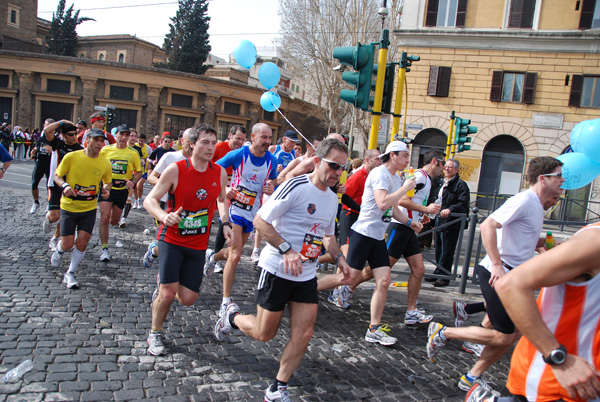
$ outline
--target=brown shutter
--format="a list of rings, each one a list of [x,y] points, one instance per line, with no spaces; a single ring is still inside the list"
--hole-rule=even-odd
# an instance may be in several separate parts
[[[580,107],[581,101],[581,97],[583,85],[583,81],[584,75],[573,75],[572,77],[571,90],[569,98],[569,106]]]
[[[437,94],[438,83],[438,79],[440,67],[438,66],[430,66],[430,71],[428,88],[427,93],[428,96],[436,96]]]
[[[535,5],[536,1],[534,0],[523,0],[523,6],[521,18],[520,28],[533,28],[533,18],[535,9]]]
[[[535,91],[537,79],[537,73],[525,73],[524,82],[523,104],[533,104],[535,97]]]
[[[457,28],[464,28],[466,19],[467,7],[468,0],[459,0],[457,8],[456,25]]]
[[[426,26],[429,27],[435,27],[437,24],[437,17],[439,2],[439,0],[429,0],[428,2],[426,18]]]
[[[501,100],[502,91],[503,71],[493,71],[490,96],[490,101],[500,102]]]
[[[583,0],[582,2],[580,18],[579,29],[591,29],[595,5],[596,1],[594,0]]]
[[[440,70],[438,78],[438,96],[443,97],[448,97],[449,93],[450,80],[451,76],[451,67],[440,67]]]
[[[532,28],[533,18],[535,8],[536,0],[512,0],[508,27],[511,28]]]

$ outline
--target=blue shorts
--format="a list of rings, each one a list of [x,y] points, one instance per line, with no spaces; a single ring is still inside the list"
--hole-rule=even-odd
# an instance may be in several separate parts
[[[141,177],[141,178],[146,179],[148,178],[148,174],[146,171]]]
[[[234,215],[230,215],[229,219],[231,223],[235,224],[241,227],[243,233],[249,233],[253,231],[254,227],[252,222],[242,217],[241,217]]]

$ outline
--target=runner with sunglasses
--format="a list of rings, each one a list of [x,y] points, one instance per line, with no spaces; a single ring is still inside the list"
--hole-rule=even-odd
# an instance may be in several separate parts
[[[59,121],[48,124],[45,128],[42,136],[45,140],[52,150],[50,158],[49,179],[47,183],[48,193],[48,210],[45,215],[42,226],[44,233],[48,234],[52,229],[52,224],[59,221],[60,217],[60,201],[63,190],[54,183],[54,174],[59,164],[67,153],[83,149],[83,148],[77,141],[76,134],[77,128],[71,121],[64,119]],[[54,251],[60,237],[60,225],[57,225],[55,232],[49,243],[49,247]],[[63,139],[61,139],[56,135],[57,131],[62,133]]]

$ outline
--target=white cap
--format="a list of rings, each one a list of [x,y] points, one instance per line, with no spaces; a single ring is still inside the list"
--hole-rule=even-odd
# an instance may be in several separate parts
[[[400,141],[392,141],[387,146],[384,154],[380,155],[380,157],[384,155],[388,154],[391,152],[409,152],[407,145],[404,142]]]

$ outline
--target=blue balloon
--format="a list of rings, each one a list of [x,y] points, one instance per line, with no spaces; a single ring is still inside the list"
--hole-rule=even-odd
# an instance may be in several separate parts
[[[600,119],[595,119],[591,120],[587,120],[580,123],[572,130],[575,131],[575,135],[572,134],[571,141],[573,141],[573,136],[575,141],[576,146],[571,145],[575,151],[583,153],[594,162],[600,163]]]
[[[273,112],[281,106],[281,98],[277,93],[270,91],[263,93],[260,99],[260,103],[264,110],[268,112]]]
[[[258,76],[260,82],[265,88],[269,90],[276,86],[279,82],[281,76],[279,67],[274,63],[268,62],[261,65],[259,69]]]
[[[570,145],[573,151],[576,152],[584,152],[581,148],[580,139],[580,133],[583,126],[587,124],[587,120],[577,124],[572,130],[570,136]]]
[[[600,163],[595,162],[582,153],[576,152],[562,154],[556,158],[563,162],[562,171],[563,177],[565,181],[562,186],[563,189],[577,189],[585,186],[592,182],[600,173]]]
[[[240,66],[244,68],[249,69],[253,66],[256,61],[257,56],[257,52],[256,48],[253,43],[247,40],[241,40],[237,46],[234,50],[234,57],[236,61]]]

